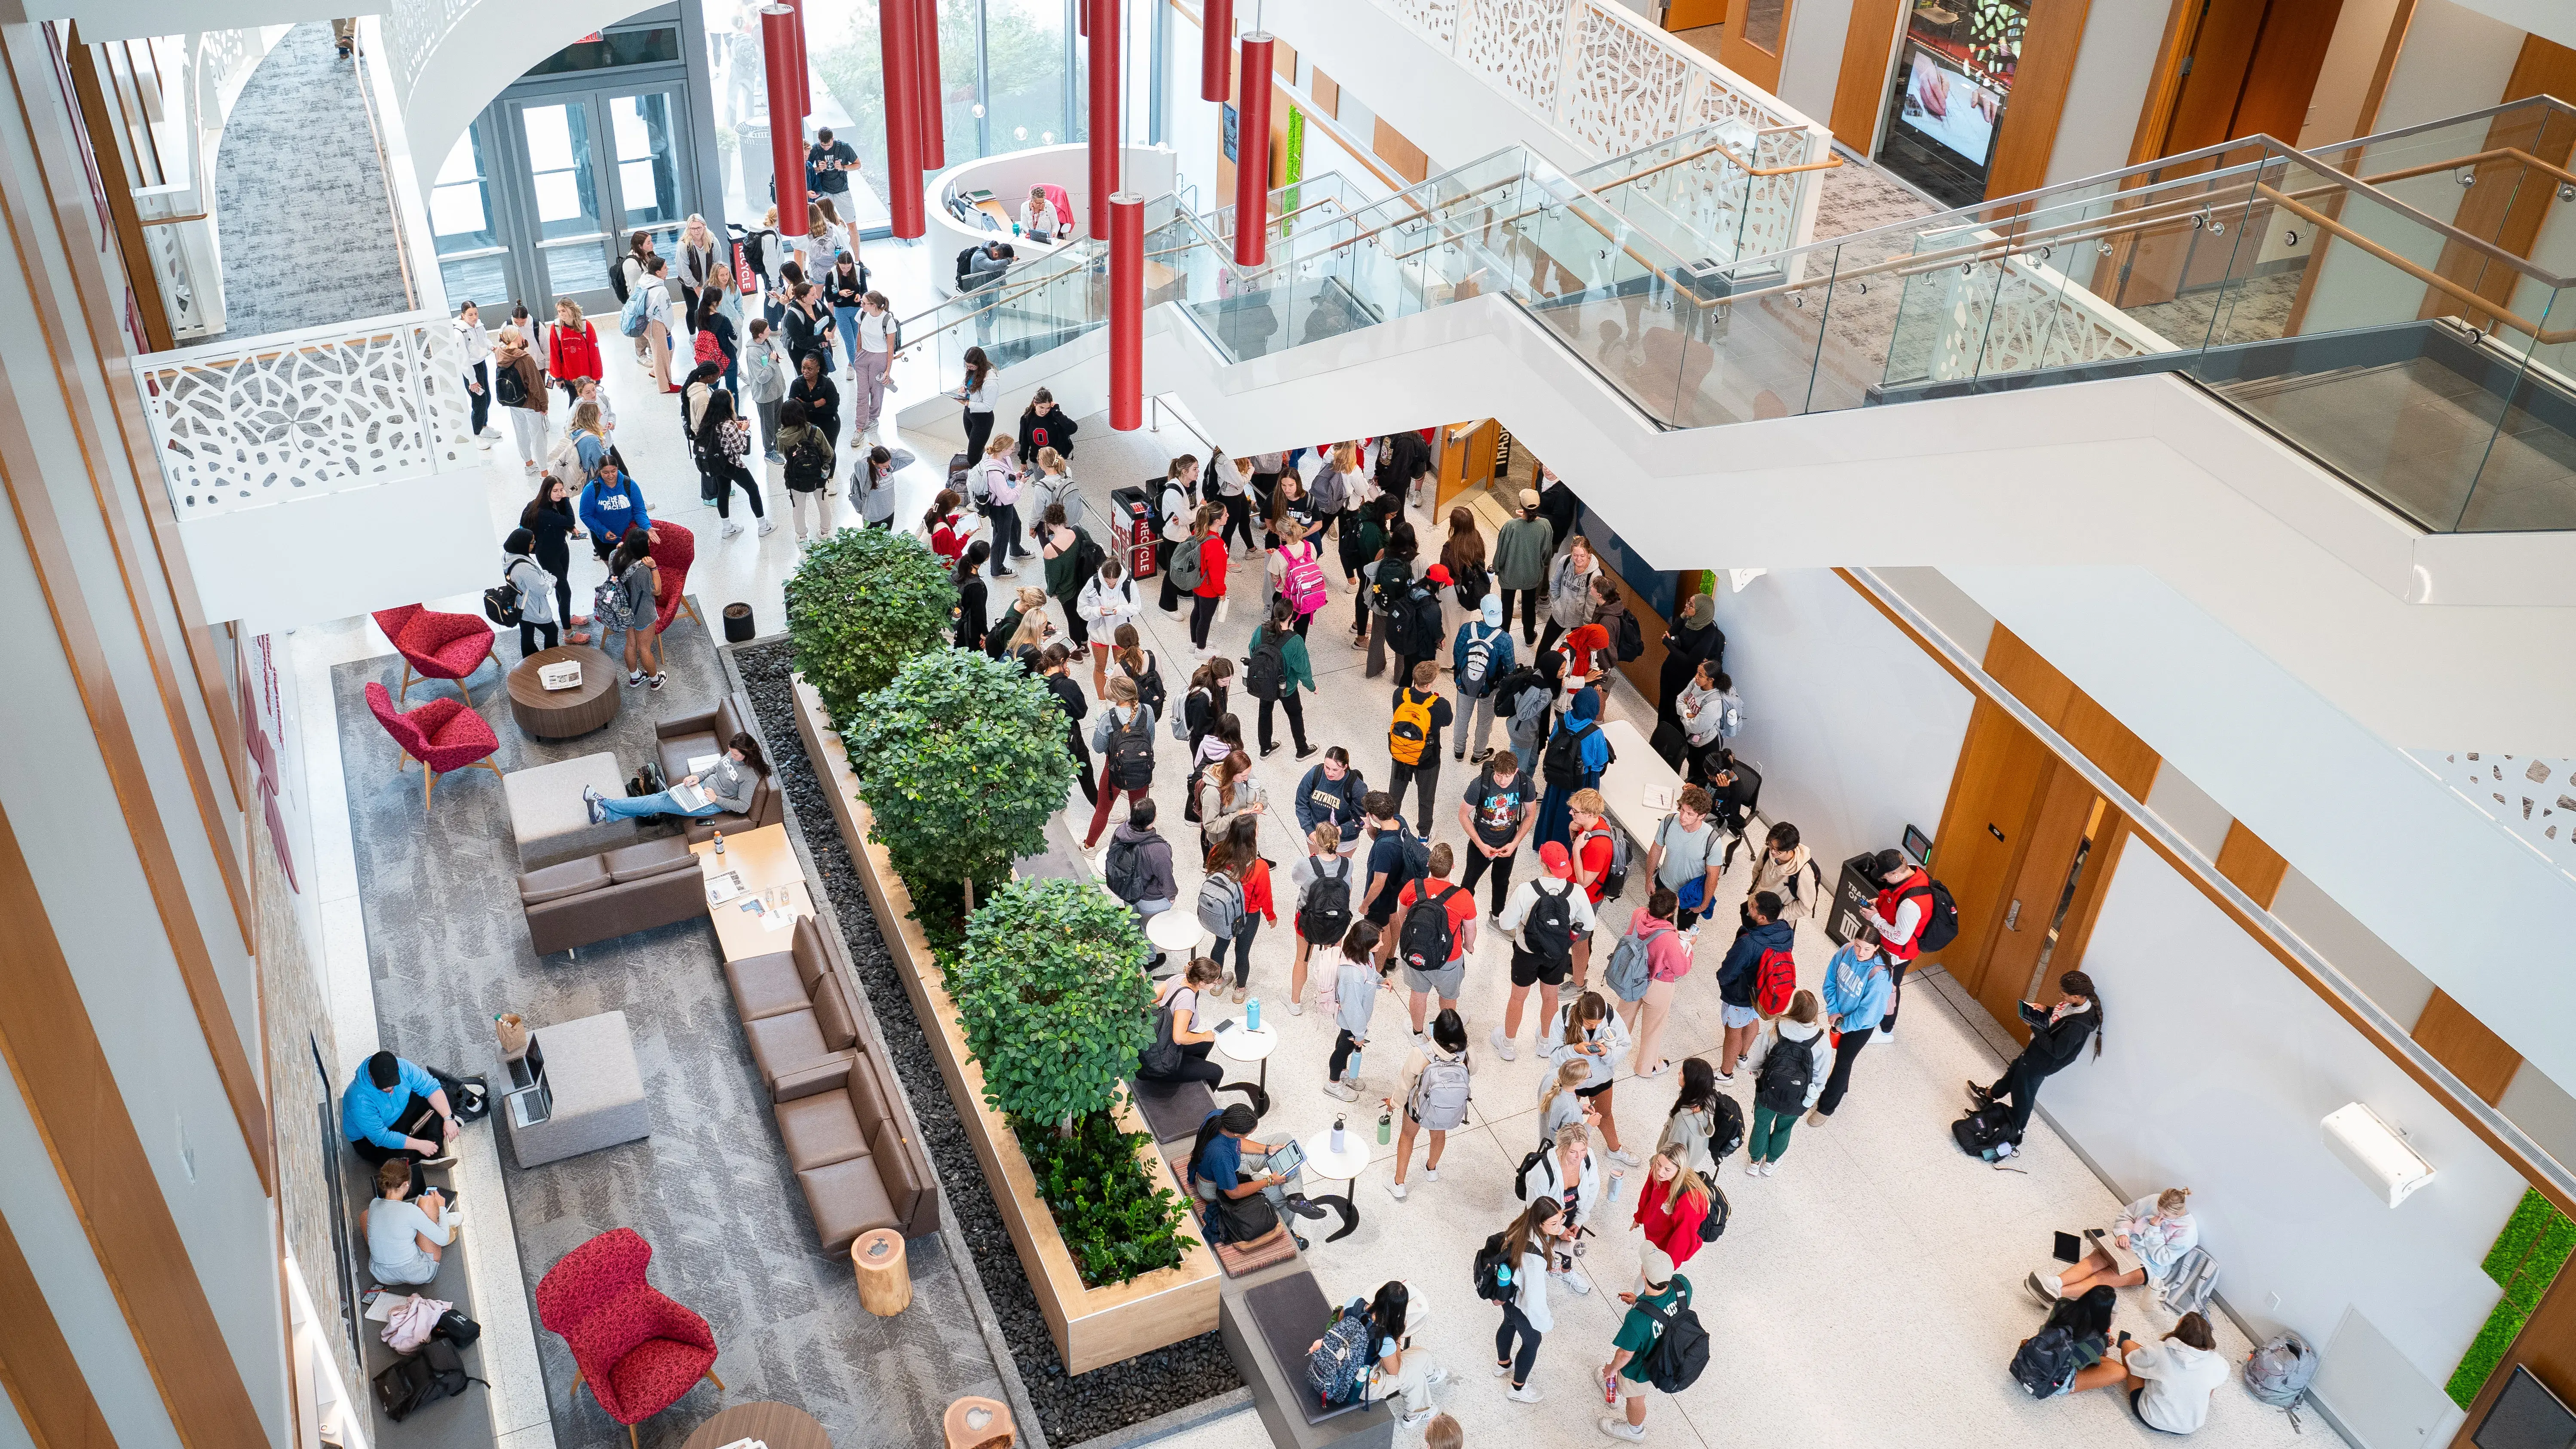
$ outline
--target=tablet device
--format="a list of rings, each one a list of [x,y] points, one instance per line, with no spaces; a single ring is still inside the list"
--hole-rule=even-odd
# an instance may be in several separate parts
[[[2054,1257],[2059,1261],[2071,1264],[2079,1262],[2083,1255],[2083,1245],[2075,1235],[2059,1231],[2054,1234]]]
[[[1292,1140],[1274,1149],[1267,1157],[1266,1170],[1284,1177],[1292,1176],[1302,1167],[1305,1157],[1302,1147]]]

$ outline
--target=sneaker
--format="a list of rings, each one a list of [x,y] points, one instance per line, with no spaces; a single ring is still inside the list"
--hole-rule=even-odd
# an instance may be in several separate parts
[[[603,824],[606,817],[601,805],[604,796],[594,787],[585,786],[582,792],[589,820],[593,825]]]
[[[738,535],[744,530],[740,524],[728,521],[721,527],[719,537],[728,539]]]
[[[1248,994],[1247,988],[1243,986],[1237,986],[1232,989],[1231,1000],[1233,1004],[1241,1004],[1245,1001]]]
[[[1634,1153],[1623,1148],[1611,1150],[1609,1155],[1613,1160],[1630,1167],[1642,1166],[1642,1159]]]
[[[1511,1364],[1506,1362],[1495,1365],[1491,1372],[1493,1376],[1498,1378],[1505,1377],[1511,1372]]]
[[[1650,1069],[1634,1073],[1638,1078],[1644,1080],[1653,1080],[1667,1074],[1673,1070],[1674,1063],[1668,1059]]]
[[[1524,1385],[1506,1390],[1506,1398],[1525,1405],[1534,1405],[1544,1401],[1544,1394],[1534,1386]]]
[[[1878,1040],[1888,1041],[1893,1039],[1895,1028],[1893,1021],[1884,1021],[1876,1030],[1875,1034]]]
[[[1284,747],[1276,742],[1260,746],[1260,754],[1261,758],[1268,758]]]
[[[759,522],[757,528],[757,535],[764,537],[775,531],[775,521],[764,516]]]
[[[526,474],[533,475],[541,471],[539,464],[533,460],[523,460],[523,469]]]
[[[2027,1274],[2024,1286],[2036,1302],[2045,1308],[2053,1310],[2059,1301],[2058,1295],[2049,1291],[2036,1271]]]
[[[1300,744],[1297,748],[1295,758],[1301,762],[1310,758],[1319,753],[1321,748],[1310,744]]]
[[[1763,1175],[1761,1171],[1761,1163],[1748,1157],[1743,1168],[1743,1175],[1749,1178],[1757,1178]]]
[[[1405,1183],[1391,1181],[1386,1185],[1391,1196],[1400,1201],[1404,1200],[1408,1195],[1408,1187]]]
[[[664,686],[666,675],[660,672],[650,675],[647,681],[649,688],[658,691]]]
[[[1628,1442],[1642,1442],[1645,1437],[1644,1428],[1618,1418],[1602,1417],[1596,1421],[1600,1432],[1610,1437]]]
[[[1448,1370],[1442,1367],[1434,1367],[1427,1372],[1425,1378],[1425,1387],[1435,1387],[1449,1380],[1451,1376]]]
[[[1714,1081],[1722,1087],[1730,1087],[1734,1084],[1736,1079],[1733,1072],[1729,1071],[1714,1074]]]
[[[1973,1109],[1981,1110],[1993,1102],[1988,1088],[1970,1080],[1965,1084],[1967,1099]]]
[[[1592,1287],[1588,1279],[1581,1274],[1569,1271],[1553,1273],[1563,1287],[1579,1296],[1591,1293]]]
[[[1806,1114],[1805,1123],[1812,1128],[1818,1127],[1824,1124],[1829,1118],[1820,1110],[1812,1109]]]
[[[1425,1178],[1429,1181],[1437,1181],[1439,1177],[1439,1170],[1435,1167],[1426,1167],[1425,1172]]]
[[[1292,1016],[1303,1016],[1305,1008],[1302,999],[1292,999],[1289,1004],[1289,1011]]]
[[[576,645],[587,644],[592,641],[589,633],[579,630],[575,630],[564,635],[565,644]]]
[[[1498,1027],[1489,1034],[1489,1041],[1504,1061],[1515,1061],[1517,1057],[1514,1039],[1505,1037]]]
[[[629,687],[641,686],[644,682],[644,675],[639,671],[630,670],[627,676],[627,683]]]
[[[1427,1423],[1436,1410],[1427,1407],[1421,1410],[1407,1413],[1401,1416],[1401,1423],[1408,1428],[1420,1426]]]
[[[1763,1163],[1761,1176],[1767,1179],[1777,1176],[1777,1160],[1772,1160]]]
[[[1322,1087],[1325,1094],[1346,1102],[1353,1102],[1358,1099],[1359,1093],[1355,1086],[1347,1082],[1329,1082]]]

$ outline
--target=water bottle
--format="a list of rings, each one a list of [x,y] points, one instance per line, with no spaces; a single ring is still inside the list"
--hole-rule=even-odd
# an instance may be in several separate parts
[[[1261,1004],[1259,998],[1252,998],[1247,1002],[1246,1025],[1249,1030],[1258,1031],[1261,1025]]]
[[[1346,1082],[1356,1084],[1361,1078],[1361,1066],[1364,1053],[1355,1048],[1347,1062],[1344,1079]]]
[[[1345,1118],[1337,1114],[1329,1138],[1331,1152],[1337,1156],[1345,1152]]]
[[[1624,1183],[1624,1173],[1614,1173],[1610,1176],[1607,1192],[1608,1199],[1615,1202],[1621,1194]]]
[[[1391,1108],[1383,1108],[1378,1120],[1377,1129],[1379,1145],[1386,1145],[1391,1142],[1392,1132],[1392,1117]]]
[[[713,833],[713,851],[720,865],[723,861],[725,853],[725,842],[720,830]]]

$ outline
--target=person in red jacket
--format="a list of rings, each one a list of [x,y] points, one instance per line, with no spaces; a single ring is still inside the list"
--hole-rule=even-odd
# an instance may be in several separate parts
[[[556,384],[564,387],[568,403],[578,401],[579,382],[584,378],[599,379],[604,376],[595,325],[584,318],[578,304],[569,298],[558,299],[556,324],[549,330],[547,344],[547,373]]]
[[[1933,913],[1934,902],[1929,874],[1896,848],[1882,849],[1872,863],[1873,873],[1883,885],[1871,906],[1863,911],[1864,917],[1881,932],[1882,954],[1887,958],[1891,981],[1886,1013],[1877,1029],[1877,1036],[1891,1040],[1901,1000],[1901,985],[1909,966],[1920,953],[1920,934]]]
[[[1181,546],[1198,548],[1201,561],[1201,581],[1193,591],[1194,597],[1190,621],[1190,632],[1194,656],[1206,658],[1210,628],[1225,593],[1228,558],[1225,546],[1216,529],[1225,512],[1221,504],[1209,503],[1201,505],[1194,525],[1192,538]]]
[[[1711,1189],[1688,1165],[1689,1145],[1677,1142],[1662,1149],[1652,1161],[1649,1181],[1640,1193],[1633,1221],[1644,1232],[1646,1244],[1663,1250],[1676,1266],[1687,1261],[1701,1247],[1700,1229],[1711,1207]]]

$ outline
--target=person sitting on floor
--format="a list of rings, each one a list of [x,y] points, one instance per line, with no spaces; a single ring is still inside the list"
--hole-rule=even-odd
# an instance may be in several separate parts
[[[2120,1353],[2126,1372],[2124,1383],[2133,1410],[2147,1427],[2170,1434],[2190,1434],[2206,1424],[2213,1392],[2235,1375],[2231,1358],[2216,1351],[2215,1334],[2203,1313],[2185,1313],[2161,1342],[2151,1345],[2124,1339]]]
[[[2111,1324],[2116,1302],[2115,1290],[2098,1285],[2081,1296],[2059,1300],[2037,1332],[2018,1346],[2012,1361],[2013,1377],[2037,1398],[2054,1398],[2123,1382],[2129,1376],[2124,1365],[2112,1352]],[[2066,1331],[2062,1342],[2050,1332],[2059,1328]],[[2119,1335],[2123,1351],[2129,1336]]]
[[[701,819],[721,813],[747,814],[759,780],[771,771],[756,739],[746,732],[736,732],[724,753],[704,772],[687,775],[671,789],[635,797],[607,797],[591,786],[583,789],[593,825],[612,819],[632,819],[669,814]],[[694,808],[684,807],[674,794],[680,787],[696,787],[708,797]]]
[[[454,1107],[439,1080],[428,1070],[389,1051],[378,1051],[369,1058],[343,1094],[340,1115],[342,1131],[355,1154],[377,1166],[396,1159],[412,1162],[445,1160],[460,1129]]]
[[[2032,1272],[2024,1285],[2045,1305],[2052,1305],[2060,1298],[2078,1296],[2099,1283],[2117,1288],[2161,1282],[2199,1242],[2199,1226],[2188,1208],[2189,1188],[2169,1188],[2158,1194],[2141,1198],[2124,1209],[2107,1232],[2087,1232],[2092,1250],[2060,1275]]]
[[[380,1285],[414,1285],[430,1283],[438,1274],[443,1248],[452,1241],[461,1217],[450,1209],[455,1194],[430,1188],[413,1197],[418,1172],[416,1164],[399,1159],[383,1162],[377,1172],[377,1195],[364,1212],[364,1228],[369,1250],[369,1272]]]

